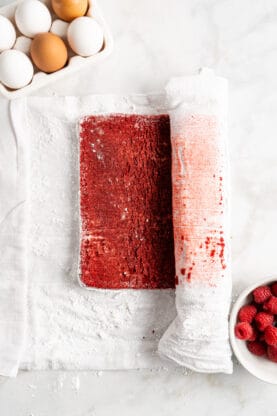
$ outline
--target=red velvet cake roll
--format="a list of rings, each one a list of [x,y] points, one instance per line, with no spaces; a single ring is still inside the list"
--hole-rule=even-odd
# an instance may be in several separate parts
[[[80,144],[80,194],[81,228],[80,277],[82,283],[88,287],[108,289],[162,289],[175,287],[175,272],[172,215],[171,152],[169,115],[142,115],[114,114],[87,117],[81,121]]]
[[[231,354],[228,339],[228,312],[230,303],[231,283],[229,248],[229,236],[228,187],[229,183],[226,150],[227,84],[224,79],[217,78],[209,71],[204,71],[196,77],[172,79],[167,88],[169,103],[172,109],[170,113],[172,153],[173,213],[176,276],[177,283],[176,292],[177,317],[162,338],[159,345],[160,353],[182,365],[198,371],[207,372],[232,372]]]

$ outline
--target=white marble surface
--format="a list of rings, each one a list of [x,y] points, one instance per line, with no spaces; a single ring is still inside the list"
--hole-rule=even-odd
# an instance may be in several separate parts
[[[115,39],[115,50],[110,58],[96,67],[85,69],[79,74],[38,92],[38,94],[65,94],[150,92],[160,90],[171,76],[195,72],[201,66],[210,66],[230,80],[230,145],[232,173],[234,294],[238,293],[246,285],[266,275],[277,275],[277,256],[275,252],[277,227],[277,142],[277,70],[277,0],[99,0],[112,29]],[[262,414],[268,416],[277,415],[276,388],[258,381],[236,365],[233,376],[188,374],[183,371],[161,372],[142,371],[130,372],[84,373],[39,372],[21,373],[16,380],[8,380],[0,385],[0,416],[102,416],[115,415],[130,416],[143,414],[152,416],[207,415],[245,416]]]

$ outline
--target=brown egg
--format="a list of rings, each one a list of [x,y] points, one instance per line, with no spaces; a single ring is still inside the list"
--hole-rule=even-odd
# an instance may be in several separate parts
[[[53,9],[57,16],[63,20],[67,21],[69,22],[78,17],[84,16],[86,14],[88,7],[88,0],[52,0],[52,5]]]
[[[58,36],[51,33],[42,33],[35,36],[32,42],[30,51],[32,59],[35,65],[42,71],[47,73],[51,73],[56,71],[64,67],[67,61],[68,55],[67,49],[62,39]]]

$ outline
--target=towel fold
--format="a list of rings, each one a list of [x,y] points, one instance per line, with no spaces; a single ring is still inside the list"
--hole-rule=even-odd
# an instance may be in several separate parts
[[[14,114],[8,101],[0,100],[0,124],[1,128],[0,137],[0,375],[14,377],[17,373],[21,357],[24,341],[26,318],[26,258],[25,254],[26,244],[26,205],[27,179],[26,162],[28,145],[24,141],[24,133],[19,136],[17,132],[18,122],[21,129],[21,120],[14,121]]]

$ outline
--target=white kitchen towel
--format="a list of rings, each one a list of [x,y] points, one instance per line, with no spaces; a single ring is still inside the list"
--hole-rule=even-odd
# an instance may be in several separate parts
[[[78,149],[79,145],[78,128],[79,119],[85,115],[119,113],[151,114],[164,113],[164,96],[135,96],[129,97],[107,96],[91,96],[82,98],[72,97],[29,98],[12,102],[12,109],[18,118],[17,122],[19,134],[28,134],[30,154],[30,174],[29,191],[30,219],[28,229],[27,257],[28,261],[28,310],[26,346],[21,368],[28,369],[94,369],[98,370],[113,369],[156,368],[165,365],[165,360],[161,360],[157,351],[158,341],[176,314],[174,290],[90,290],[80,287],[78,279],[79,231],[79,178]]]
[[[217,77],[209,70],[203,70],[198,76],[172,79],[166,88],[170,111],[172,153],[173,217],[176,273],[177,278],[176,297],[177,316],[162,338],[159,344],[159,354],[167,357],[181,365],[200,372],[232,372],[231,352],[228,340],[228,316],[231,293],[230,237],[229,222],[229,187],[228,160],[226,152],[227,136],[227,81]]]
[[[131,114],[159,114],[169,112],[165,96],[152,96],[136,95],[127,97],[107,96],[30,98],[11,102],[12,125],[18,143],[28,142],[17,159],[23,157],[28,147],[30,169],[28,191],[27,249],[24,257],[24,244],[17,248],[20,252],[17,261],[28,258],[28,279],[26,344],[21,364],[22,369],[113,369],[154,368],[174,365],[160,357],[157,351],[159,340],[176,315],[174,290],[88,290],[79,286],[78,279],[79,235],[79,171],[78,150],[79,146],[78,123],[81,117],[96,114],[126,113]],[[212,278],[204,282],[193,282],[193,275],[191,271],[178,270],[177,304],[178,316],[160,343],[160,352],[180,364],[202,371],[231,371],[230,351],[228,344],[227,319],[230,290],[230,276],[227,237],[222,258],[228,265],[218,286]],[[196,94],[209,82],[200,77],[193,77],[184,82],[187,91],[177,96],[173,92],[171,100],[170,89],[174,90],[175,80],[169,85],[168,94],[171,111],[172,133],[182,124],[174,123],[185,108],[186,114],[216,115],[225,122],[217,124],[223,139],[226,116],[224,107],[220,107],[216,96]],[[13,292],[19,294],[15,309],[20,309],[22,326],[16,338],[19,355],[24,337],[24,311],[26,283],[23,272]],[[6,330],[10,330],[8,312],[5,316]],[[22,172],[20,181],[28,181],[27,172]],[[17,232],[24,226],[23,219],[16,226]],[[226,212],[225,208],[226,198],[223,194],[224,219]],[[214,322],[202,321],[208,315]],[[211,84],[209,92],[214,91],[215,85]],[[221,189],[225,191],[225,178]],[[187,286],[187,280],[191,280],[191,285]],[[198,219],[198,209],[194,212]],[[199,202],[205,204],[201,197]],[[19,198],[21,193],[16,191]]]
[[[27,160],[28,145],[25,134],[24,121],[19,117],[14,118],[14,114],[9,101],[0,100],[0,375],[14,377],[17,373],[22,353],[26,322],[26,289],[27,285],[26,274],[26,224]],[[18,127],[22,130],[18,136]]]

